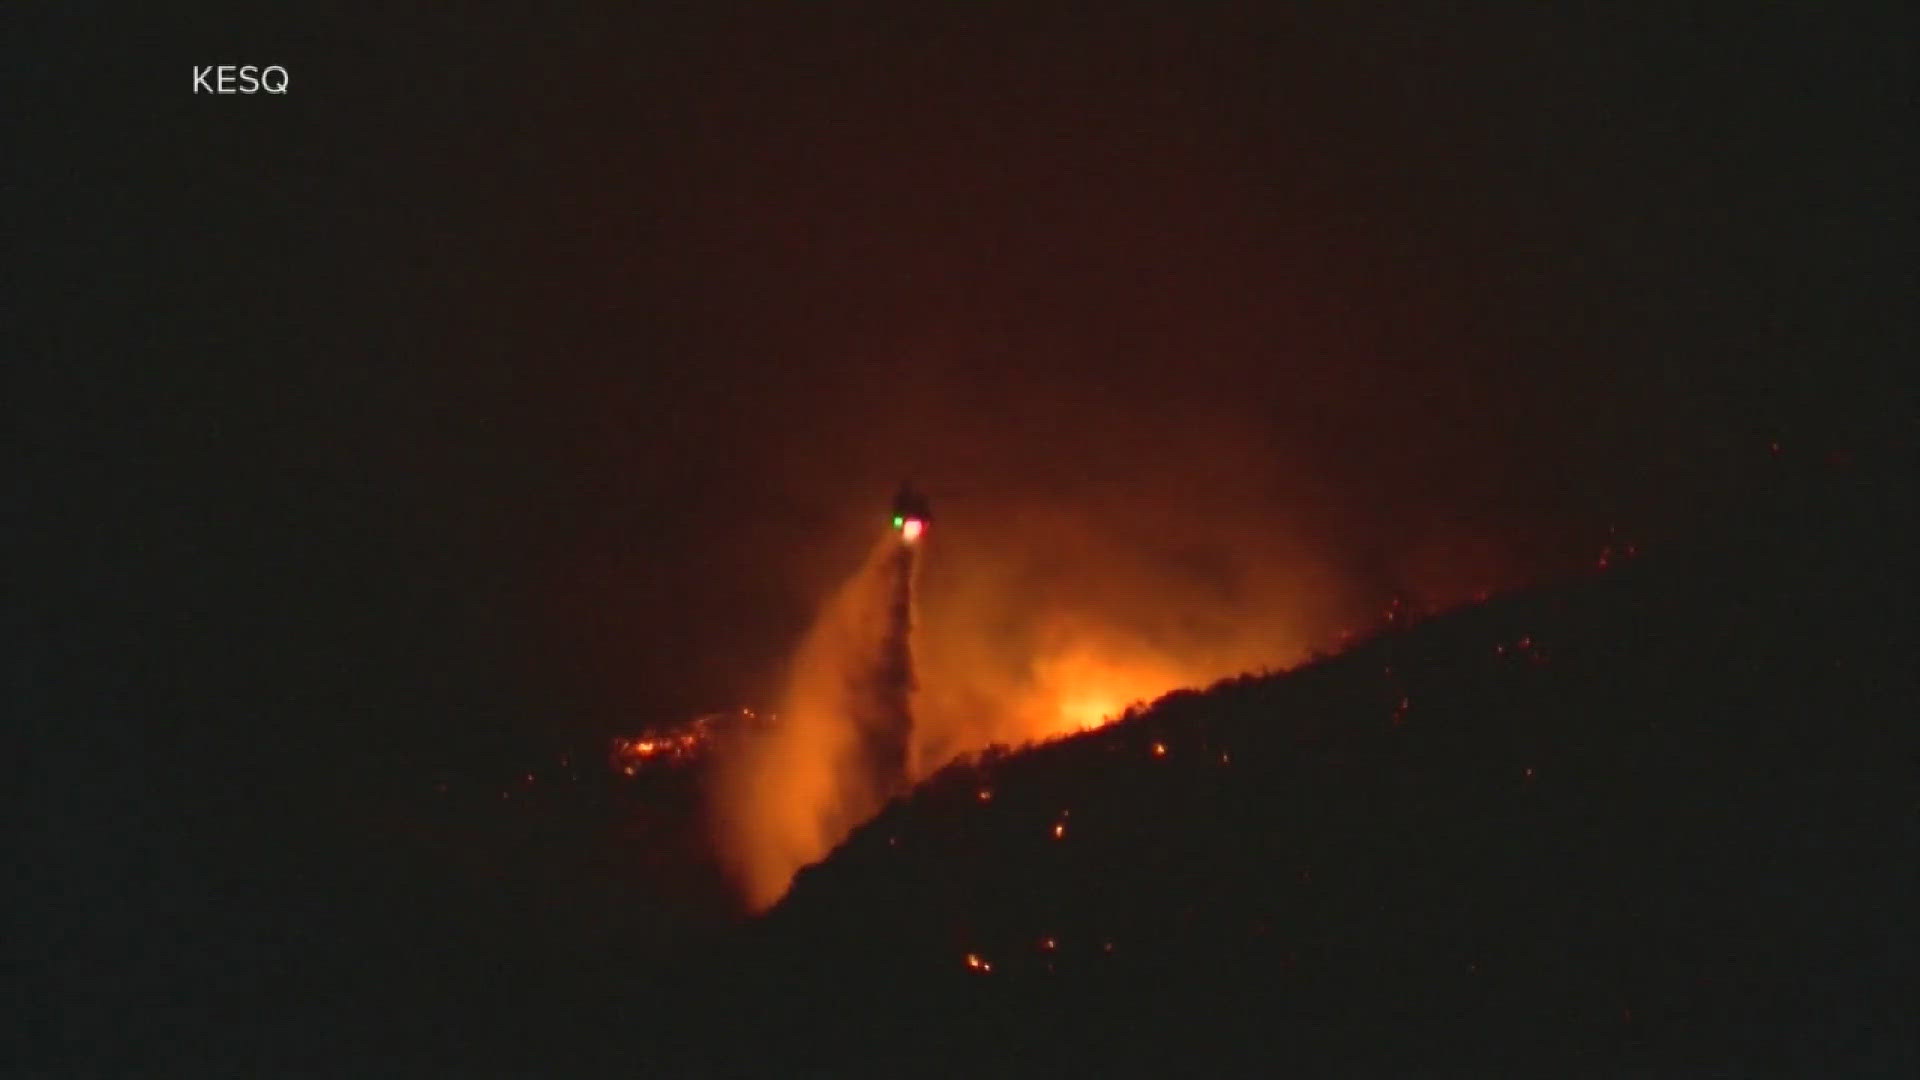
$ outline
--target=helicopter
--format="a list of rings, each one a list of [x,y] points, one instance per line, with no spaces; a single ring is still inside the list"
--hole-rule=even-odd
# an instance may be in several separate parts
[[[902,540],[908,543],[916,541],[925,531],[931,520],[930,504],[925,496],[915,490],[910,482],[904,482],[893,500],[891,527],[900,533]]]

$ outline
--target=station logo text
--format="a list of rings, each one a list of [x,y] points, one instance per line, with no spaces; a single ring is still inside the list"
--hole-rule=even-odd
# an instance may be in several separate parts
[[[257,66],[253,65],[195,65],[193,69],[193,94],[253,94],[257,93],[284,94],[288,92],[289,77],[287,69],[280,65]]]

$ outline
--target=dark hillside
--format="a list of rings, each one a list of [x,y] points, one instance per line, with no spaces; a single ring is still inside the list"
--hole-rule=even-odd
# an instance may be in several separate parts
[[[1764,512],[1729,513],[1700,542],[1620,558],[1579,582],[1512,595],[1378,637],[1302,670],[1170,695],[1127,721],[1065,742],[951,767],[856,833],[828,862],[804,872],[743,963],[768,970],[769,1006],[816,1053],[886,1041],[909,1062],[935,1052],[1127,1062],[1136,1052],[1230,1063],[1258,1054],[1439,1069],[1527,1064],[1609,1072],[1651,1065],[1694,1073],[1902,1071],[1913,1065],[1912,968],[1916,833],[1910,641],[1889,486],[1828,476],[1770,494]]]

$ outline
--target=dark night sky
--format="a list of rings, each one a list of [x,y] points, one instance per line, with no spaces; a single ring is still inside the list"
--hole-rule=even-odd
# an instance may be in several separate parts
[[[303,5],[301,15],[218,12],[166,22],[10,13],[7,106],[27,142],[0,167],[16,224],[7,308],[30,537],[22,701],[44,731],[118,748],[129,771],[171,761],[183,785],[250,792],[237,764],[298,752],[328,762],[431,757],[439,739],[564,735],[618,718],[730,704],[757,694],[903,473],[921,476],[949,518],[978,522],[1040,498],[1119,512],[1201,515],[1230,504],[1306,530],[1347,572],[1364,577],[1433,535],[1491,537],[1525,573],[1604,520],[1665,521],[1779,434],[1797,447],[1906,445],[1912,400],[1885,373],[1911,356],[1910,25],[1864,8],[1562,10],[1282,14],[1243,4],[1201,18],[1176,5],[1102,5],[1038,16],[1026,5],[798,5],[780,17],[694,5],[478,5]],[[284,98],[191,97],[189,67],[219,61],[286,64],[293,92]],[[1185,476],[1179,505],[1141,506],[1126,491]]]

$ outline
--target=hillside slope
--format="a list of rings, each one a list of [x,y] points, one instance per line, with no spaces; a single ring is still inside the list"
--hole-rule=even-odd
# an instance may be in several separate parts
[[[1546,1065],[1608,1071],[1646,1066],[1697,1071],[1888,1069],[1913,1065],[1912,978],[1916,788],[1913,783],[1911,637],[1888,487],[1830,480],[1775,495],[1692,545],[1651,552],[1578,582],[1505,597],[1376,638],[1300,670],[1171,695],[1123,722],[1067,741],[950,767],[858,831],[825,863],[807,870],[728,971],[761,972],[727,984],[812,1054],[896,1050],[903,1066],[938,1051],[961,1062],[1058,1054],[1064,1062],[1311,1060],[1431,1068]]]

